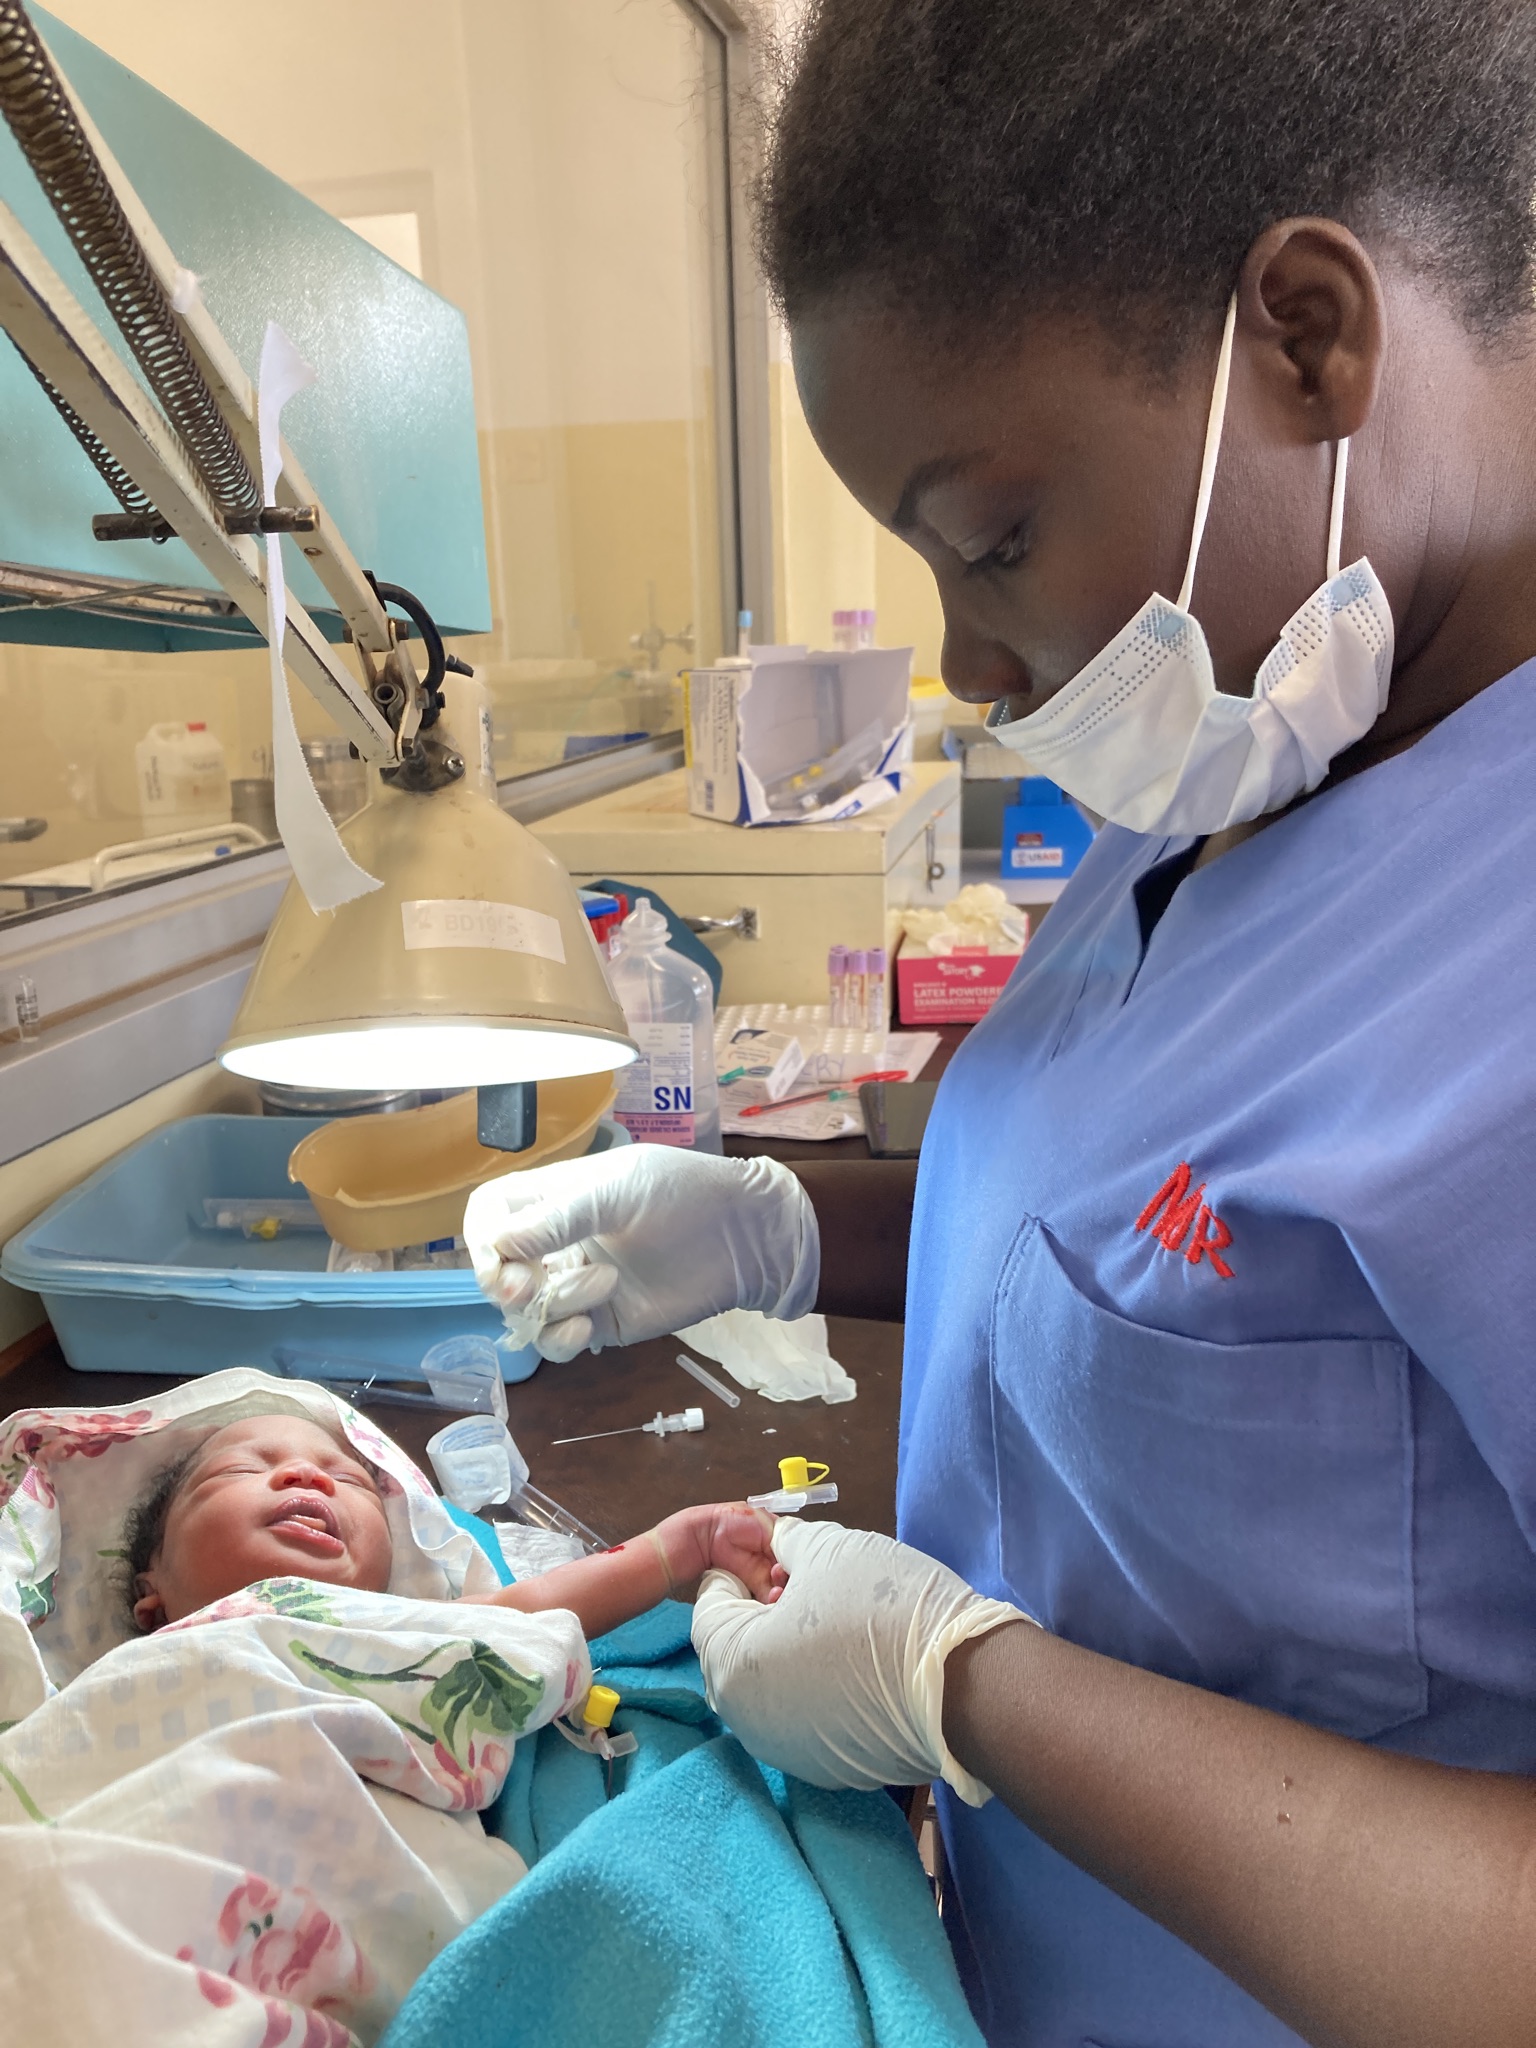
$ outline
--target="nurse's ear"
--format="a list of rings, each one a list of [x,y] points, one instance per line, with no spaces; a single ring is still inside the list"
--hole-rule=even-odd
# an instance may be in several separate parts
[[[1335,441],[1358,434],[1372,412],[1381,378],[1386,323],[1384,295],[1376,266],[1358,239],[1340,223],[1322,218],[1296,218],[1276,223],[1259,236],[1244,261],[1238,284],[1238,337],[1273,400],[1295,415],[1299,441]]]

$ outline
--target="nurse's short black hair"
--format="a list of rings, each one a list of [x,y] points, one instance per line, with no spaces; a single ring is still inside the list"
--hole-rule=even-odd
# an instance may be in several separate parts
[[[769,118],[759,240],[771,290],[790,319],[851,292],[954,332],[995,332],[1031,310],[1094,314],[1150,356],[1175,357],[1230,295],[1246,251],[1269,223],[1299,215],[1331,216],[1367,238],[1395,240],[1446,291],[1469,329],[1493,338],[1532,306],[1533,197],[1536,193],[1536,7],[1528,0],[814,0],[787,52],[782,95]]]

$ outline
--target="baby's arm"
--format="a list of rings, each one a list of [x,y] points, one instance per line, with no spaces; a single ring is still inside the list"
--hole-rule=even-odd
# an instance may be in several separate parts
[[[715,1565],[732,1572],[764,1603],[776,1601],[787,1577],[774,1558],[771,1542],[772,1516],[741,1504],[711,1504],[686,1509],[614,1549],[569,1563],[487,1595],[465,1597],[482,1604],[497,1604],[527,1613],[558,1608],[575,1612],[587,1637],[597,1636],[649,1609],[665,1597],[690,1598],[704,1572]]]

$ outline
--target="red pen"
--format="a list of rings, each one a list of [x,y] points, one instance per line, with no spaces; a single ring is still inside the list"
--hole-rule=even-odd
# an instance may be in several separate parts
[[[884,1070],[856,1076],[849,1082],[827,1089],[779,1101],[746,1106],[737,1113],[743,1118],[755,1116],[777,1110],[843,1095],[864,1082],[898,1082],[906,1079],[906,1070]]]

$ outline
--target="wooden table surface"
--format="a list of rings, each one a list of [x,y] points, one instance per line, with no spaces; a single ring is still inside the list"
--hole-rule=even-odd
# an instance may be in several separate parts
[[[766,1491],[778,1484],[778,1458],[797,1454],[828,1463],[841,1492],[837,1505],[817,1511],[854,1525],[894,1534],[896,1449],[902,1350],[901,1325],[833,1318],[829,1330],[831,1352],[858,1384],[854,1402],[829,1406],[819,1401],[775,1403],[744,1390],[734,1411],[676,1366],[680,1342],[671,1338],[540,1367],[529,1379],[508,1388],[510,1428],[530,1467],[532,1482],[609,1541],[622,1540],[684,1505]],[[8,1414],[32,1406],[104,1407],[132,1403],[177,1384],[172,1377],[74,1372],[46,1329],[0,1355],[0,1410]],[[863,1137],[820,1144],[727,1138],[726,1151],[739,1157],[761,1152],[787,1161],[868,1159]],[[441,1413],[366,1402],[365,1412],[427,1468],[425,1441],[448,1417]],[[635,1425],[691,1405],[704,1408],[705,1430],[659,1438],[641,1433],[558,1447],[556,1438]],[[938,1078],[966,1031],[950,1026],[921,1078]]]

